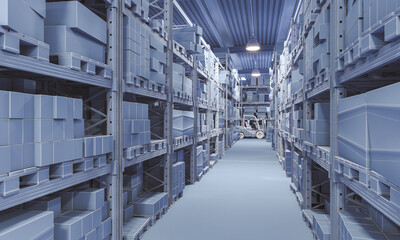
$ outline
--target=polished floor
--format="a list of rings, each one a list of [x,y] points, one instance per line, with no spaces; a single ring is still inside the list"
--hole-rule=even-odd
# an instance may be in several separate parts
[[[225,156],[198,183],[186,187],[183,198],[176,202],[164,217],[160,220],[144,234],[143,240],[273,240],[312,240],[312,235],[310,230],[302,220],[300,209],[293,194],[290,190],[290,179],[286,177],[269,143],[263,140],[251,139],[246,139],[240,141],[227,151]]]

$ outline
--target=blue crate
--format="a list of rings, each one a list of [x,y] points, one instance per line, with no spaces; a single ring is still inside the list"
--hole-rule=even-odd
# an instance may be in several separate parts
[[[53,219],[53,213],[49,211],[25,210],[10,210],[1,215],[0,220],[0,238],[5,239],[32,239],[32,236],[42,236],[46,234],[54,228]]]
[[[62,2],[54,2],[46,3],[46,13],[45,26],[65,26],[83,34],[87,35],[101,43],[106,44],[107,40],[106,31],[107,31],[106,22],[99,17],[91,11],[78,1],[66,1]]]
[[[44,18],[46,17],[46,13],[44,12],[45,6],[45,2],[41,1],[34,1],[12,0],[5,0],[0,3],[0,9],[2,9],[2,13],[0,15],[0,25],[6,28],[28,36],[40,41],[44,41]]]

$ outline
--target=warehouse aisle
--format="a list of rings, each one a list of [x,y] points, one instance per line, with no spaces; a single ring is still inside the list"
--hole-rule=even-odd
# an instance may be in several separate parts
[[[143,240],[241,240],[245,239],[260,240],[272,239],[277,240],[311,240],[313,235],[301,218],[301,212],[296,200],[289,187],[290,179],[286,178],[270,144],[263,140],[245,139],[235,144],[209,173],[205,175],[201,181],[185,189],[183,198],[176,202],[166,215],[147,231]]]

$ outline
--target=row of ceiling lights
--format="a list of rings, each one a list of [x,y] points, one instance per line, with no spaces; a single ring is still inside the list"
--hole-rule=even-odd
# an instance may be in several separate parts
[[[251,19],[252,21],[252,34],[246,46],[246,50],[250,52],[256,52],[260,50],[260,45],[256,38],[255,37],[254,18],[253,17],[253,7],[252,0],[250,0]],[[261,73],[259,69],[257,68],[256,55],[255,56],[255,70],[254,68],[251,74],[252,77],[260,77],[261,75]],[[245,78],[243,79],[242,77],[242,80],[246,80]]]

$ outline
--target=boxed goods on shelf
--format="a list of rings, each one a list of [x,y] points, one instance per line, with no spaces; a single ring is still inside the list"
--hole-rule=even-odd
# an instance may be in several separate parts
[[[136,165],[133,169],[131,168],[125,173],[123,178],[124,186],[124,192],[126,192],[127,198],[127,200],[131,203],[135,202],[137,198],[138,195],[143,192],[143,164],[141,163]]]
[[[107,202],[104,201],[105,197],[104,189],[85,188],[74,191],[68,190],[61,193],[61,198],[62,214],[54,219],[54,224],[55,226],[54,231],[55,239],[77,239],[93,237],[97,236],[93,239],[103,239],[107,237],[111,234],[111,218],[108,218],[107,207]]]
[[[330,119],[330,103],[314,103],[314,119],[310,120],[306,120],[306,135],[307,141],[311,142],[313,145],[324,146],[328,146],[329,144],[330,129],[329,125]]]
[[[148,105],[139,103],[131,102],[123,102],[123,108],[124,130],[124,148],[128,148],[133,146],[144,145],[149,144],[151,140],[150,121],[148,115]]]
[[[156,217],[164,208],[168,206],[168,194],[163,192],[147,192],[140,195],[138,195],[138,197],[136,201],[134,201],[134,215],[137,216],[143,216]]]
[[[315,237],[320,240],[329,240],[330,238],[330,231],[331,229],[330,218],[329,214],[323,214],[315,213],[313,216],[313,220],[312,227],[313,233]]]
[[[149,0],[126,0],[125,2],[124,0],[125,6],[125,7],[131,11],[134,14],[139,17],[145,22],[149,22],[149,16],[148,18],[150,8],[150,4]]]
[[[214,79],[215,81],[219,74],[218,60],[210,48],[205,48],[204,50],[204,54],[201,54],[197,56],[197,59],[201,62],[204,67],[204,71],[213,79]]]
[[[173,195],[176,196],[180,194],[184,190],[185,186],[185,163],[181,161],[182,162],[178,162],[173,165],[173,175],[172,179],[173,183]]]
[[[338,224],[339,232],[339,240],[365,239],[368,240],[387,239],[384,234],[380,231],[374,223],[371,218],[369,218],[366,214],[355,211],[340,211],[339,214]]]
[[[62,2],[52,2],[46,3],[45,36],[46,43],[50,44],[50,55],[54,56],[58,56],[58,60],[60,64],[75,67],[80,70],[81,68],[81,63],[77,59],[81,57],[85,57],[101,63],[105,63],[105,47],[107,43],[107,31],[106,22],[91,11],[78,1],[66,1]],[[75,60],[74,55],[77,55]]]
[[[399,109],[394,103],[398,102],[398,92],[400,89],[400,84],[397,83],[362,94],[342,99],[339,100],[338,109],[338,144],[339,156],[364,167],[368,166],[366,161],[370,161],[371,170],[374,171],[396,185],[400,185],[400,179],[398,174],[393,170],[399,167],[397,144],[399,140],[398,134],[392,134],[397,131],[400,126],[397,120]]]
[[[45,239],[53,239],[54,235],[53,236],[54,226],[53,220],[54,214],[50,211],[26,210],[17,209],[19,210],[14,210],[10,209],[2,213],[0,217],[0,239],[30,239],[34,240]]]
[[[155,37],[151,38],[147,28],[138,17],[128,15],[130,16],[124,16],[124,25],[123,29],[124,35],[124,71],[125,81],[129,84],[133,84],[138,77],[145,79],[151,79],[160,84],[165,84],[165,76],[162,72],[150,71],[150,57],[152,52],[155,60],[157,59],[161,66],[164,62],[164,55],[160,45]],[[151,50],[150,43],[153,49]]]
[[[193,135],[194,121],[194,113],[189,111],[185,111],[175,110],[173,112],[174,123],[173,124],[173,133],[174,138],[179,137],[186,135]]]
[[[202,28],[198,26],[195,26],[191,27],[186,27],[173,29],[173,39],[180,44],[191,54],[204,54],[204,49],[203,49],[201,44]]]
[[[1,167],[0,174],[36,166],[41,167],[62,163],[95,155],[102,155],[112,151],[112,136],[99,136],[87,138],[84,137],[84,121],[82,117],[82,113],[83,103],[81,99],[76,99],[58,96],[36,95],[14,92],[0,91],[0,96],[3,105],[0,120],[0,128],[4,134],[0,140],[1,150],[4,154],[5,158]],[[92,145],[86,145],[87,142],[92,142]]]
[[[292,172],[292,155],[291,151],[287,150],[285,152],[285,158],[283,164],[284,172],[285,170],[286,174],[288,177],[291,176]]]
[[[202,172],[204,168],[204,164],[205,160],[204,155],[203,146],[197,146],[197,174],[198,176]]]
[[[185,72],[185,68],[182,65],[174,63],[173,66],[173,88],[180,91],[183,91],[184,85]],[[191,92],[187,94],[192,94],[192,92]]]
[[[42,42],[44,41],[44,23],[46,16],[46,5],[45,1],[14,0],[2,0],[0,3],[1,14],[0,15],[0,26],[6,29],[10,29],[10,30],[35,39]]]

